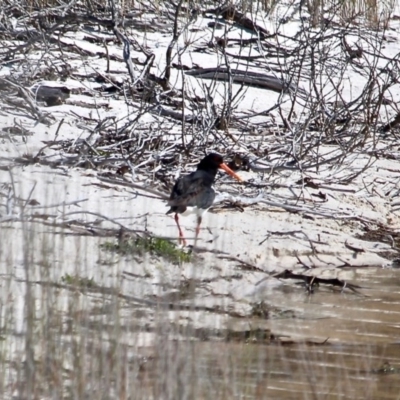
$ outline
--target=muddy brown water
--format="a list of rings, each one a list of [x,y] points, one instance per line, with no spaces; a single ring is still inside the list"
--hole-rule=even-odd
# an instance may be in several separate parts
[[[100,385],[100,392],[107,393],[106,399],[363,399],[400,400],[400,269],[359,268],[351,270],[351,282],[362,287],[356,292],[321,285],[310,295],[301,284],[279,285],[259,294],[259,298],[273,310],[265,317],[227,316],[222,314],[193,310],[155,310],[145,304],[138,307],[136,302],[126,303],[119,298],[80,287],[77,282],[69,282],[64,271],[53,268],[55,264],[44,264],[39,257],[36,277],[32,276],[31,290],[39,305],[34,335],[24,328],[26,301],[23,287],[25,280],[23,271],[18,267],[9,276],[16,286],[9,291],[14,303],[14,315],[20,314],[20,333],[15,340],[21,341],[20,354],[13,352],[13,339],[7,334],[8,356],[13,357],[16,371],[21,371],[25,364],[25,338],[33,338],[34,356],[38,366],[51,356],[50,343],[56,347],[58,356],[52,369],[36,370],[35,380],[50,381],[52,390],[56,380],[73,387],[80,382],[82,389],[75,397],[62,397],[62,390],[55,396],[37,398],[98,398],[98,392],[90,393],[92,385]],[[104,253],[102,257],[90,258],[80,267],[79,276],[84,275],[85,267],[95,260],[103,260],[89,275],[96,273],[94,283],[101,285],[100,271],[104,274],[105,286],[120,287],[123,295],[128,287],[134,290],[147,283],[148,277],[135,277],[137,285],[132,280],[121,286],[119,280],[112,284],[107,274],[111,274],[113,262],[104,264]],[[230,332],[230,340],[193,334],[191,328],[205,326]],[[48,272],[60,274],[61,278],[51,277],[53,281],[64,285],[46,286]],[[74,354],[78,366],[70,364],[71,351],[78,343],[82,347]],[[129,382],[124,394],[116,395],[116,385],[123,386],[124,379]],[[229,310],[229,304],[236,304],[238,300],[225,298],[225,308]],[[67,265],[76,268],[74,260],[66,257]],[[118,347],[125,349],[116,358],[113,352]],[[177,326],[187,326],[187,330],[177,330]],[[251,336],[258,331],[266,335]],[[56,323],[48,332],[51,321]],[[3,287],[7,288],[7,281],[3,280]],[[202,301],[199,293],[195,301]],[[250,332],[249,338],[243,332]],[[144,298],[152,297],[135,294]],[[74,276],[74,268],[69,273]]]
[[[164,346],[156,347],[156,356],[149,370],[152,395],[157,398],[173,389],[166,383],[157,387],[164,362],[160,359],[173,357],[180,359],[180,374],[185,375],[182,391],[175,388],[185,399],[185,392],[191,398],[242,399],[400,399],[400,269],[365,269],[355,272],[355,281],[363,287],[359,294],[318,290],[309,296],[300,288],[294,289],[292,294],[283,293],[278,289],[271,294],[283,309],[303,309],[304,313],[289,317],[290,313],[274,316],[265,322],[265,327],[271,330],[276,339],[266,343],[250,340],[225,342],[175,341],[172,347]],[[193,392],[186,388],[187,384],[192,385]],[[243,320],[237,320],[237,325],[243,324]],[[251,319],[245,324],[252,325]],[[178,385],[179,380],[171,379]],[[231,326],[236,326],[233,318]]]

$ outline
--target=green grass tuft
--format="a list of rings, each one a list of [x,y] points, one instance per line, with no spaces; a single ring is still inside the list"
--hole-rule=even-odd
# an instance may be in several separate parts
[[[141,255],[147,253],[164,258],[165,259],[174,263],[190,262],[192,255],[179,248],[169,240],[160,238],[148,237],[150,238],[137,238],[121,241],[118,243],[107,242],[102,244],[101,246],[104,250],[116,252],[124,255],[137,254]]]
[[[65,275],[61,277],[61,282],[65,284],[77,286],[84,288],[93,288],[98,286],[94,281],[94,279],[92,278],[78,277],[80,276],[76,275],[65,274]]]

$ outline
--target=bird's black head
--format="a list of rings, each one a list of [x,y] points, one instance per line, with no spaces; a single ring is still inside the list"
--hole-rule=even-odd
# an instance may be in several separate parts
[[[208,177],[210,177],[212,182],[214,181],[216,175],[219,168],[223,170],[231,176],[239,181],[243,180],[223,162],[223,157],[216,153],[211,153],[201,160],[197,167],[197,171],[205,171]]]
[[[200,161],[197,168],[198,170],[213,171],[217,171],[223,163],[223,157],[220,155],[216,153],[210,153]]]

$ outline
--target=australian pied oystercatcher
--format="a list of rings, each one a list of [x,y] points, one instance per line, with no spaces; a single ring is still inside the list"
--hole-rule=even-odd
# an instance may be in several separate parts
[[[215,197],[215,192],[212,186],[215,180],[218,169],[222,169],[239,181],[243,180],[225,164],[221,155],[215,153],[211,153],[204,157],[197,166],[197,170],[187,175],[178,178],[172,190],[168,204],[171,207],[166,214],[175,213],[175,219],[179,232],[179,242],[186,246],[186,241],[179,223],[179,214],[186,215],[193,213],[197,214],[197,225],[196,229],[195,244],[199,233],[203,214],[213,204]]]

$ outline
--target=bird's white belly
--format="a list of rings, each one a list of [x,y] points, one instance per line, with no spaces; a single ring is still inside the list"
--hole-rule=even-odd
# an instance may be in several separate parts
[[[179,215],[186,216],[187,216],[195,214],[196,216],[200,216],[204,215],[204,213],[208,210],[206,209],[202,209],[195,207],[188,206],[185,212],[184,212]]]

